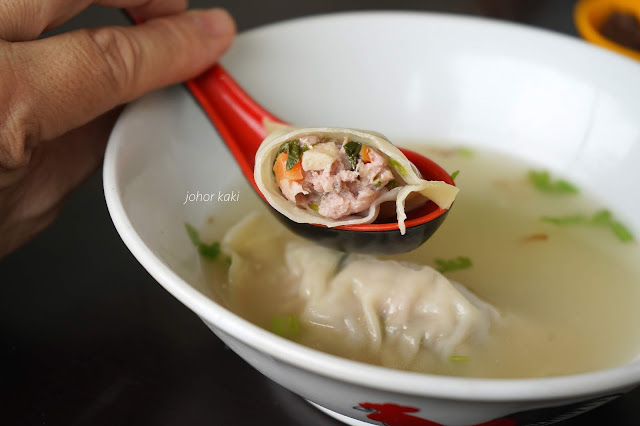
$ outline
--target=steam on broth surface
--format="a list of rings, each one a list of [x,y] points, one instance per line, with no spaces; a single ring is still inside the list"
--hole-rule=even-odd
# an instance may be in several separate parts
[[[470,339],[449,353],[437,353],[423,344],[417,356],[407,358],[391,343],[375,351],[366,345],[344,344],[322,326],[317,326],[301,317],[307,302],[301,297],[296,281],[288,278],[285,254],[287,244],[296,241],[307,244],[277,223],[257,197],[245,198],[231,208],[227,205],[214,212],[214,222],[203,230],[203,239],[222,241],[226,230],[238,220],[239,212],[259,211],[269,223],[268,232],[260,233],[246,229],[234,239],[270,249],[251,250],[248,244],[232,263],[233,282],[229,283],[229,264],[224,261],[203,261],[204,270],[219,301],[237,314],[262,327],[276,332],[290,339],[326,352],[365,362],[426,373],[475,377],[537,377],[579,373],[620,365],[633,359],[640,350],[640,312],[636,307],[639,301],[640,250],[624,227],[598,205],[568,183],[542,173],[532,173],[526,164],[495,153],[444,148],[418,149],[451,172],[461,170],[455,181],[461,192],[445,223],[427,243],[413,252],[386,258],[421,265],[431,265],[442,271],[448,279],[460,283],[500,312],[500,319],[493,322],[489,333],[480,339]]]

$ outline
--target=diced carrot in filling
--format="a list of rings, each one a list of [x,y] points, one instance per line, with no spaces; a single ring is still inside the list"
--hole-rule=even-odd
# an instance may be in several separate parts
[[[283,180],[294,181],[302,181],[304,178],[301,162],[299,161],[289,170],[286,169],[286,165],[288,157],[287,153],[283,152],[278,156],[274,165],[273,170],[276,175],[277,182],[279,183]]]
[[[369,163],[372,161],[369,154],[370,152],[370,148],[366,145],[362,145],[360,153],[361,158],[364,163]]]
[[[308,208],[327,218],[338,219],[367,210],[380,196],[391,189],[386,186],[396,178],[390,168],[387,160],[382,153],[362,143],[341,141],[333,139],[321,141],[316,138],[315,143],[305,144],[301,159],[292,170],[286,171],[287,152],[283,152],[278,157],[274,166],[277,181],[284,196],[301,208]]]

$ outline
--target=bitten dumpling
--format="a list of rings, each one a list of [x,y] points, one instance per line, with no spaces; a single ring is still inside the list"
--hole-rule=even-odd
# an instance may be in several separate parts
[[[374,222],[380,211],[380,204],[388,201],[395,202],[397,219],[401,233],[405,233],[406,209],[415,208],[432,199],[440,208],[449,209],[459,190],[454,186],[441,181],[429,181],[422,179],[417,169],[390,141],[378,133],[342,128],[296,128],[280,126],[268,135],[257,151],[254,178],[260,190],[271,206],[295,222],[320,224],[330,227]]]

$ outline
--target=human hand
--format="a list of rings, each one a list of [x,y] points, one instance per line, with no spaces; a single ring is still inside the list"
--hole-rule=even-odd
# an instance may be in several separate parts
[[[215,63],[232,42],[236,28],[229,15],[222,10],[196,11],[185,12],[187,0],[49,0],[43,1],[1,0],[0,5],[0,259],[52,222],[69,193],[97,168],[101,162],[108,136],[120,110],[119,106],[151,90],[196,76]],[[61,24],[91,4],[124,8],[148,22],[134,27],[110,27],[80,30],[38,40],[42,33]]]

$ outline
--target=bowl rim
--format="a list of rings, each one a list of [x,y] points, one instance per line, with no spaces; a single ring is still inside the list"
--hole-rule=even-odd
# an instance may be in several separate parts
[[[539,401],[610,393],[634,386],[640,381],[640,362],[635,361],[621,366],[579,374],[553,377],[504,379],[455,377],[411,372],[371,365],[328,354],[282,338],[245,320],[201,293],[181,278],[160,260],[144,242],[127,216],[123,203],[119,177],[117,173],[125,144],[126,118],[135,113],[137,101],[127,107],[118,120],[110,137],[105,154],[103,170],[103,184],[107,206],[116,229],[126,246],[150,275],[170,293],[205,321],[249,346],[280,361],[310,372],[339,381],[385,391],[408,395],[472,401]],[[397,11],[349,11],[310,16],[277,22],[255,28],[240,34],[239,39],[262,32],[281,31],[289,26],[302,24],[306,22],[346,19],[366,19],[383,16],[387,19],[402,19],[408,17],[459,25],[497,28],[502,31],[541,36],[554,43],[565,43],[602,59],[620,63],[633,62],[621,56],[595,47],[576,38],[546,30],[480,17],[462,16],[442,13]]]

